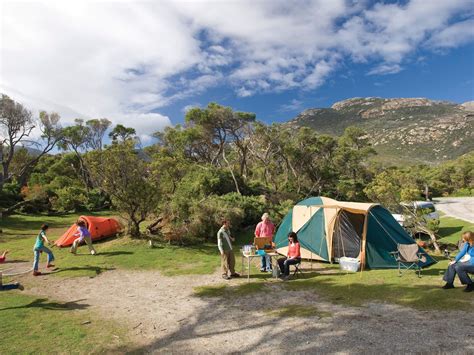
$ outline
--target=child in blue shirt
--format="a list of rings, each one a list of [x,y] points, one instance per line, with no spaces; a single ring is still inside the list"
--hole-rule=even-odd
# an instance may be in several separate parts
[[[50,249],[43,245],[46,243],[51,244],[46,236],[46,232],[49,227],[46,223],[41,226],[41,230],[36,239],[36,242],[33,250],[34,252],[33,276],[38,276],[42,273],[38,271],[39,265],[39,261],[41,252],[45,252],[47,255],[47,268],[51,268],[55,266],[51,263],[54,261],[54,256]]]

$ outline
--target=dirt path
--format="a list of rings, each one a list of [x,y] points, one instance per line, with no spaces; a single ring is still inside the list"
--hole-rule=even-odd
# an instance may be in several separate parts
[[[447,198],[436,198],[435,203],[438,210],[449,216],[464,220],[469,222],[474,223],[474,197],[449,197]]]
[[[137,345],[131,349],[139,352],[210,353],[245,352],[322,352],[326,353],[399,352],[424,352],[474,353],[472,312],[421,312],[398,306],[372,303],[360,308],[334,305],[319,299],[314,293],[283,291],[276,281],[268,284],[273,291],[265,294],[259,293],[244,297],[216,298],[199,298],[192,294],[195,286],[223,284],[218,275],[165,277],[156,272],[115,270],[104,273],[94,278],[77,278],[65,279],[49,276],[35,279],[35,286],[24,291],[39,296],[46,296],[72,304],[85,305],[102,317],[114,319],[126,326]],[[290,317],[280,318],[268,314],[267,309],[275,309],[294,304],[314,306],[326,316],[314,316],[307,318]],[[232,280],[231,284],[246,282],[245,280]]]

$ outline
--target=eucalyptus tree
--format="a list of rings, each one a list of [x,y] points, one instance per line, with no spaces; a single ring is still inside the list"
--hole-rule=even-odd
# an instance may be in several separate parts
[[[20,103],[16,102],[6,95],[2,95],[0,101],[0,162],[1,166],[0,173],[0,190],[5,182],[9,182],[14,178],[21,184],[25,184],[29,173],[42,157],[53,149],[61,138],[62,132],[60,124],[60,116],[56,113],[41,112],[38,119],[34,118],[32,112],[25,107]],[[10,166],[14,158],[15,152],[19,147],[36,147],[36,154],[24,160],[21,166],[16,169],[16,174],[12,174],[10,170]],[[36,127],[39,131],[40,137],[35,139],[30,138]]]
[[[140,237],[140,224],[155,211],[161,197],[159,186],[160,180],[159,175],[151,174],[148,164],[138,156],[137,152],[134,148],[133,142],[126,141],[121,143],[113,144],[101,151],[96,150],[87,155],[87,161],[90,168],[91,176],[98,187],[110,197],[114,206],[126,221],[129,233],[134,237]]]
[[[114,143],[120,142],[124,142],[130,140],[136,140],[137,138],[135,129],[130,127],[125,127],[125,126],[121,124],[117,124],[109,133],[109,137],[112,141]]]

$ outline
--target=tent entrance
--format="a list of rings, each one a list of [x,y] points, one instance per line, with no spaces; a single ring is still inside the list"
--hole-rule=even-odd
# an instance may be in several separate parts
[[[337,261],[341,257],[345,256],[346,257],[358,258],[361,250],[361,242],[365,218],[365,214],[357,214],[344,210],[342,210],[339,214],[335,224],[332,241],[333,258]]]

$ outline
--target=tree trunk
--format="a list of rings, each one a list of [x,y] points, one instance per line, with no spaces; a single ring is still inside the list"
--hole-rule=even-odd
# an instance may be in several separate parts
[[[234,182],[236,189],[236,191],[240,196],[241,194],[237,180],[235,176],[232,168],[230,164],[225,155],[225,148],[222,152],[222,154],[223,158],[226,163],[228,167]]]
[[[1,210],[0,212],[0,216],[7,216],[12,214],[19,208],[26,204],[32,202],[28,200],[23,200],[25,201],[21,201],[6,209]]]
[[[141,236],[140,231],[140,222],[133,220],[132,219],[129,223],[129,232],[132,238],[138,238]]]
[[[428,235],[429,235],[433,245],[437,253],[441,253],[441,251],[436,239],[436,237],[434,233],[430,231],[428,231]]]

